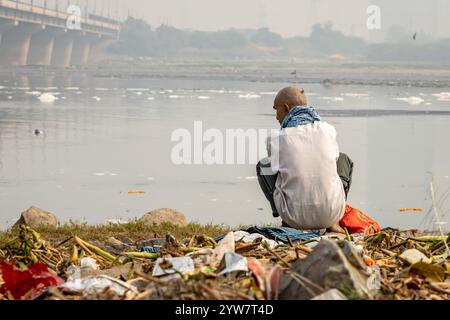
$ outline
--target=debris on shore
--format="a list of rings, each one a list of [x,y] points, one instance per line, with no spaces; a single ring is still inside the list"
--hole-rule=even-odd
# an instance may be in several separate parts
[[[126,243],[113,238],[103,242],[94,241],[88,242],[75,234],[58,241],[43,239],[40,234],[24,223],[17,227],[13,238],[0,247],[0,299],[43,299],[47,300],[112,299],[150,300],[169,299],[245,300],[284,299],[422,299],[445,300],[450,299],[450,259],[448,255],[449,235],[443,236],[387,228],[376,234],[367,236],[360,234],[349,235],[300,232],[299,239],[269,237],[273,232],[281,230],[295,236],[294,229],[270,228],[272,233],[256,233],[264,228],[232,231],[220,237],[213,238],[205,234],[195,234],[181,240],[168,233],[145,239],[130,239]]]

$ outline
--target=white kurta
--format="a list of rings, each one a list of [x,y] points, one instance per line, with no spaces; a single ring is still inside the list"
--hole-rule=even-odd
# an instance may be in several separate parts
[[[344,189],[337,171],[337,162],[339,155],[339,149],[336,137],[336,129],[331,125],[322,121],[318,121],[311,124],[282,129],[271,137],[268,143],[269,153],[273,172],[279,172],[276,184],[276,189],[274,193],[274,201],[280,216],[284,222],[293,227],[300,229],[322,229],[330,227],[339,221],[344,215],[346,202]]]

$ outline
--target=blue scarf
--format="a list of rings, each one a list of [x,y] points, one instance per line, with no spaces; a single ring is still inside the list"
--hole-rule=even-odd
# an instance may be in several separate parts
[[[282,123],[281,128],[283,129],[285,128],[296,127],[300,125],[304,125],[312,123],[316,121],[321,121],[321,118],[314,109],[313,107],[297,106],[292,109],[285,118]]]

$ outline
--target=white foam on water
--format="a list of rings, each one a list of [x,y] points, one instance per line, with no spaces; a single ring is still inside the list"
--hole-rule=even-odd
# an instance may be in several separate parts
[[[185,96],[177,95],[169,95],[168,97],[171,99],[181,99],[185,98]]]
[[[39,91],[30,91],[26,92],[27,95],[38,96],[42,95],[41,94],[41,92]]]
[[[95,91],[109,91],[109,88],[105,88],[99,87],[100,88],[95,88]]]
[[[205,90],[205,92],[213,93],[217,93],[221,94],[226,93],[226,91],[222,89],[218,90],[214,89],[210,90]],[[204,91],[202,90],[197,90],[200,91]]]
[[[208,200],[211,202],[216,202],[219,200],[217,198],[213,198]]]
[[[153,97],[149,97],[146,99],[151,100],[155,100],[155,98]]]
[[[261,98],[261,96],[257,94],[239,94],[238,98],[241,99],[245,99],[249,100],[252,99],[256,99]]]
[[[128,88],[125,90],[133,92],[135,91],[140,92],[149,91],[149,89],[147,88]]]
[[[450,92],[440,92],[442,93],[432,94],[432,96],[433,96],[439,101],[443,101],[445,102],[450,101]]]
[[[105,173],[94,173],[95,176],[105,176]]]
[[[56,90],[59,88],[55,87],[38,87],[40,88],[36,88],[36,89],[44,91],[49,91]]]
[[[347,97],[367,97],[370,95],[366,93],[344,93],[343,95]]]
[[[43,93],[37,98],[43,103],[52,103],[57,100],[57,97],[54,95],[50,93]]]
[[[330,101],[336,102],[340,102],[344,101],[344,98],[340,97],[319,97],[319,99]]]
[[[99,101],[101,101],[101,98],[97,96],[93,96],[92,98],[98,102]]]
[[[208,96],[197,96],[197,99],[202,100],[208,100],[211,98]]]
[[[275,95],[279,92],[261,92],[258,94],[263,95]]]
[[[113,176],[118,176],[118,174],[116,173],[111,173],[108,175]]]
[[[14,98],[12,96],[8,96],[7,98],[8,100],[12,100]]]
[[[80,90],[80,88],[78,87],[65,87],[64,89],[69,91],[73,91]]]
[[[253,180],[257,179],[257,176],[246,176],[242,177],[244,176],[241,176],[237,177],[237,179],[242,180]]]
[[[142,95],[143,93],[144,92],[138,91],[134,93],[137,95]]]
[[[423,103],[425,100],[423,98],[414,96],[409,96],[411,97],[399,98],[395,98],[394,100],[402,101],[407,103],[411,105],[417,105]]]
[[[147,177],[147,180],[152,181],[155,179],[152,177]]]

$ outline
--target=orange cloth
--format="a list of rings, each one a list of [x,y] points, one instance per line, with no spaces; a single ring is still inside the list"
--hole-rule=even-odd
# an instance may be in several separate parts
[[[374,220],[359,210],[354,208],[347,204],[346,206],[345,213],[339,224],[342,228],[346,228],[350,234],[357,233],[372,234],[377,233],[381,231],[380,225]]]

